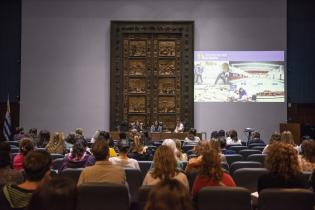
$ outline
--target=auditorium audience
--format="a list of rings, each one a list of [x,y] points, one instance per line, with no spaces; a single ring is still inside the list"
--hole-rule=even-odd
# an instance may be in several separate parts
[[[155,152],[153,160],[154,162],[153,168],[149,170],[144,179],[143,184],[144,185],[155,185],[161,181],[161,180],[170,179],[176,179],[182,183],[187,188],[185,189],[189,189],[189,186],[187,178],[185,174],[177,170],[177,163],[173,150],[169,147],[165,145],[161,145]]]
[[[92,146],[92,152],[96,160],[96,162],[94,166],[90,166],[83,169],[79,178],[78,185],[80,185],[84,183],[99,182],[106,182],[120,184],[125,184],[126,179],[125,172],[122,167],[114,165],[108,160],[109,158],[109,147],[106,141],[102,140],[96,140],[96,141]]]
[[[45,151],[30,151],[26,156],[24,160],[24,169],[25,181],[19,185],[9,184],[4,185],[0,192],[0,196],[1,210],[21,210],[26,208],[29,203],[31,197],[33,192],[42,184],[46,183],[50,178],[50,169],[52,161],[49,153]]]
[[[140,169],[138,162],[138,161],[132,158],[130,158],[127,156],[129,147],[123,144],[119,144],[119,155],[117,157],[113,157],[109,159],[110,162],[115,165],[121,166],[123,168],[129,168]]]
[[[236,152],[232,150],[226,148],[226,139],[223,137],[219,137],[219,140],[218,140],[220,144],[220,149],[221,147],[222,154],[227,155],[231,154],[235,154]]]
[[[59,170],[59,172],[67,168],[83,168],[87,166],[90,166],[95,164],[94,158],[91,158],[89,153],[86,150],[86,148],[83,141],[76,141],[74,144],[71,152],[65,155],[64,159]]]
[[[247,142],[247,146],[250,146],[252,144],[258,144],[265,145],[265,143],[262,139],[261,141],[260,134],[260,133],[256,131],[254,131],[251,135],[251,139]]]
[[[196,178],[193,185],[192,192],[192,197],[196,197],[197,193],[204,187],[211,186],[222,186],[235,187],[236,185],[234,182],[233,178],[227,173],[225,173],[221,167],[221,159],[219,154],[216,149],[212,148],[210,148],[210,149],[203,153],[201,161],[202,160],[199,172],[199,174]]]
[[[188,133],[186,138],[184,140],[184,144],[198,143],[200,140],[200,139],[197,135],[196,137],[197,131],[195,128],[191,128]]]
[[[184,132],[184,126],[182,122],[181,123],[180,119],[177,119],[176,122],[176,126],[174,130],[174,133],[180,133]]]
[[[64,137],[63,133],[55,132],[52,137],[48,143],[45,148],[49,153],[64,154],[66,149],[65,146]]]
[[[11,155],[10,146],[7,142],[1,141],[0,142],[0,186],[6,184],[20,184],[23,180],[23,178],[22,173],[16,170],[11,168]]]
[[[236,130],[233,129],[229,131],[228,134],[229,135],[226,140],[226,144],[229,145],[242,145],[242,143],[240,139],[238,139],[238,135]]]
[[[48,143],[50,139],[50,132],[47,130],[41,130],[39,133],[37,145],[38,148],[45,148]]]
[[[23,170],[23,162],[25,157],[30,151],[34,150],[34,145],[31,139],[29,138],[27,138],[23,137],[19,144],[19,148],[20,152],[14,157],[13,162],[13,168],[20,171]]]
[[[29,203],[28,210],[76,210],[77,190],[76,183],[70,179],[63,177],[54,177],[48,182],[44,185],[39,186],[37,190],[33,194],[31,198]]]
[[[161,123],[160,123],[157,121],[155,121],[152,125],[150,129],[151,132],[162,132],[163,131],[163,127],[162,127]]]
[[[149,194],[148,199],[144,208],[146,210],[193,210],[193,204],[186,187],[179,181],[175,179],[165,179],[160,182],[151,190]]]
[[[276,132],[272,134],[269,141],[269,144],[266,145],[262,152],[262,154],[268,154],[268,147],[272,144],[276,142],[280,142],[281,141],[281,137],[280,133]]]
[[[307,172],[312,172],[315,168],[315,141],[313,140],[305,140],[301,145],[302,154],[299,157],[299,164],[301,168],[302,171]]]
[[[298,155],[296,150],[291,144],[287,144],[282,142],[276,142],[269,145],[268,149],[268,153],[265,161],[265,165],[269,172],[261,176],[258,180],[258,187],[257,185],[258,192],[266,188],[307,188],[307,184],[304,179],[298,162]]]

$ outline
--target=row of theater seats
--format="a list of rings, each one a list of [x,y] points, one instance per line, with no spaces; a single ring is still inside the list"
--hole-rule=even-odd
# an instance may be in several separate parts
[[[101,184],[93,183],[81,185],[79,188],[77,208],[79,210],[105,210],[109,209],[122,210],[143,210],[146,202],[148,198],[149,192],[153,187],[145,186],[140,188],[135,202],[130,202],[128,195],[128,191],[126,187],[117,185],[103,183]],[[252,201],[250,192],[246,189],[241,187],[237,187],[233,188],[229,187],[204,187],[198,194],[196,200],[196,208],[199,210],[252,210]],[[311,191],[303,189],[265,189],[260,194],[256,207],[260,210],[278,210],[282,209],[289,210],[313,210],[313,194]]]

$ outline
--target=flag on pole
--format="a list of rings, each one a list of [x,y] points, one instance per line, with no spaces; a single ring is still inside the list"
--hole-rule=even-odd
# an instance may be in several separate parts
[[[11,121],[10,110],[10,104],[9,97],[8,95],[7,104],[7,109],[4,122],[3,130],[3,134],[6,140],[9,141],[11,138],[12,133],[11,132],[12,125]]]

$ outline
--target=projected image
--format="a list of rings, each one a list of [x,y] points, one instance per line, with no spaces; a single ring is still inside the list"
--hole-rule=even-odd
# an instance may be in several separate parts
[[[194,101],[197,102],[285,102],[284,60],[284,52],[282,51],[225,51],[213,52],[215,51],[195,51],[194,73],[195,77],[194,86]]]

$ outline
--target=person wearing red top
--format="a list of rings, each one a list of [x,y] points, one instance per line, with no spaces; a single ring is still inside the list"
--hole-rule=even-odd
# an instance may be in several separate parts
[[[31,139],[29,138],[23,138],[20,143],[19,146],[20,153],[19,153],[14,157],[13,162],[13,168],[16,170],[20,171],[24,169],[23,165],[24,159],[24,158],[28,153],[30,151],[34,150],[34,145]]]
[[[193,198],[195,198],[200,190],[204,187],[213,186],[220,186],[235,187],[236,185],[232,177],[228,174],[223,171],[221,167],[221,159],[219,153],[215,150],[211,148],[211,149],[202,154],[202,164],[200,168],[199,174],[196,178],[194,182],[192,190],[192,194]]]

